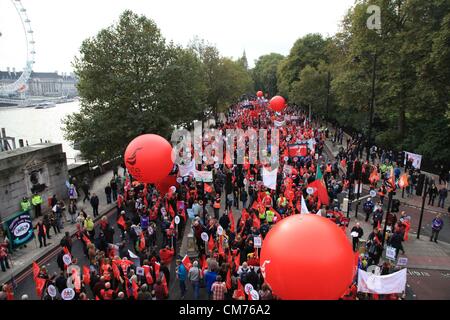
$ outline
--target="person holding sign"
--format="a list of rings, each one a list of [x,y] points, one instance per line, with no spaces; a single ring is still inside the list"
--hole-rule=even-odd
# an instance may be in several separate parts
[[[352,241],[353,247],[353,251],[356,252],[359,246],[359,239],[363,237],[364,232],[360,225],[359,221],[351,230]]]

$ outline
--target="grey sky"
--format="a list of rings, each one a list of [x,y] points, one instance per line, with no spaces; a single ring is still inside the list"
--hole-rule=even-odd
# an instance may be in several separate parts
[[[112,24],[126,8],[140,14],[144,14],[155,21],[166,39],[185,46],[195,35],[216,45],[222,55],[235,58],[241,55],[245,48],[250,66],[260,55],[275,52],[286,55],[296,39],[308,33],[318,32],[324,35],[332,35],[337,32],[341,21],[348,9],[354,4],[354,0],[231,0],[224,1],[209,0],[21,0],[27,11],[34,32],[36,44],[36,56],[35,71],[71,72],[71,62],[76,54],[81,43],[86,38],[95,35],[99,30]],[[22,70],[25,63],[25,38],[19,18],[10,0],[0,0],[0,70],[5,70],[7,66]]]

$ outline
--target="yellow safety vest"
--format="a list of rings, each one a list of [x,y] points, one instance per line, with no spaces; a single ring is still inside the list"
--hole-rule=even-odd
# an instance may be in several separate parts
[[[266,212],[267,216],[267,220],[269,223],[272,222],[275,215],[273,211],[271,210],[269,210]]]

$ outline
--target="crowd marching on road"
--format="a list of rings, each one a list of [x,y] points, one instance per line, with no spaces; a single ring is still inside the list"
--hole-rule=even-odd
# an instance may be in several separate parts
[[[93,220],[98,214],[99,200],[97,195],[90,192],[88,183],[84,180],[80,187],[92,208],[92,215],[77,208],[79,190],[77,181],[70,181],[68,192],[67,221],[77,226],[77,235],[72,239],[68,233],[61,241],[57,261],[61,273],[49,273],[45,266],[33,262],[33,278],[38,299],[50,300],[68,297],[79,300],[159,300],[191,297],[196,300],[202,297],[214,300],[249,300],[255,298],[245,288],[249,283],[258,293],[259,300],[278,299],[262,275],[259,258],[260,252],[256,242],[263,241],[273,225],[285,217],[295,214],[318,214],[331,220],[346,232],[349,222],[338,196],[342,194],[351,195],[356,180],[360,180],[377,192],[377,196],[368,198],[362,206],[367,220],[373,223],[372,233],[366,235],[358,222],[351,229],[353,250],[359,254],[358,267],[365,270],[372,265],[379,265],[385,242],[396,249],[396,254],[404,253],[402,242],[407,241],[411,218],[404,211],[398,218],[394,212],[385,212],[383,205],[388,194],[398,187],[406,189],[408,195],[412,193],[418,175],[409,161],[403,171],[392,155],[384,153],[378,158],[375,149],[371,149],[371,161],[361,160],[364,147],[361,136],[354,136],[333,160],[324,153],[325,140],[332,137],[328,129],[308,120],[307,115],[296,106],[289,106],[278,114],[266,107],[266,100],[254,99],[231,106],[224,121],[214,126],[225,134],[226,129],[266,129],[279,128],[279,169],[270,171],[264,161],[251,162],[245,155],[243,164],[233,164],[230,158],[236,158],[225,151],[225,164],[198,164],[196,170],[213,172],[213,182],[196,181],[192,175],[183,175],[184,168],[176,165],[168,180],[157,184],[141,184],[125,171],[121,177],[116,170],[113,178],[104,190],[108,203],[117,203],[112,221],[102,216],[97,229]],[[60,234],[66,208],[63,202],[53,197],[51,213],[44,215],[36,226],[40,246],[46,246],[52,232]],[[186,227],[192,229],[198,253],[198,257],[179,256],[179,248]],[[356,291],[356,278],[341,299],[402,299],[403,292],[387,295],[361,294]],[[428,190],[430,205],[439,196],[437,206],[443,206],[448,191],[434,185]],[[24,211],[33,210],[38,218],[41,214],[39,195],[34,195],[30,201],[24,197],[21,206]],[[444,224],[439,214],[433,221],[431,240],[436,241]],[[3,272],[8,267],[7,245],[3,243],[0,247],[0,261]],[[14,299],[14,287],[6,284],[0,293],[3,299]],[[244,143],[247,156],[253,141],[251,136],[239,136],[237,140]],[[381,274],[389,274],[396,269],[384,261],[381,265]],[[339,129],[334,135],[333,140],[342,143],[343,131]],[[204,148],[215,142],[204,134]],[[82,246],[82,252],[75,253],[73,248],[77,244]],[[363,251],[360,247],[363,236],[367,236]],[[383,233],[383,221],[387,221],[387,233]],[[271,141],[271,134],[269,129],[267,141]],[[274,147],[269,142],[268,153]],[[22,299],[27,299],[32,294],[26,294]],[[302,277],[298,274],[285,276]]]

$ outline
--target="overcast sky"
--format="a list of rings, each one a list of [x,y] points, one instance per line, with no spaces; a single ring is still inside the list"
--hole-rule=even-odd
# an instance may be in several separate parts
[[[240,56],[245,49],[250,66],[254,66],[254,60],[261,55],[273,52],[287,55],[295,40],[309,33],[319,32],[325,36],[336,34],[341,21],[349,8],[354,4],[354,0],[163,0],[22,0],[32,26],[36,43],[35,71],[47,71],[70,72],[73,57],[78,54],[79,46],[84,39],[93,36],[101,29],[114,23],[125,9],[130,9],[139,14],[144,14],[155,21],[166,39],[185,46],[195,35],[217,46],[222,55],[235,58]],[[7,66],[22,70],[26,60],[26,53],[24,32],[18,15],[11,0],[0,0],[0,70],[5,70]]]

